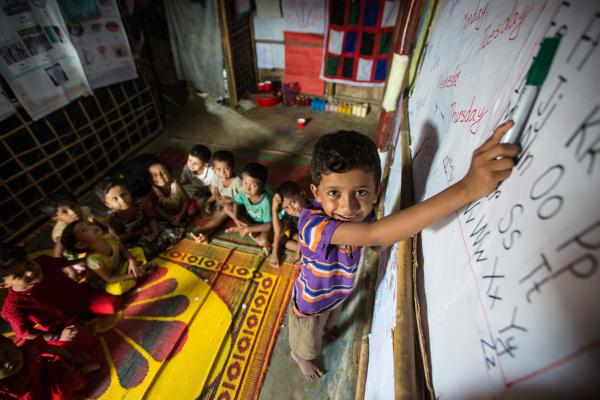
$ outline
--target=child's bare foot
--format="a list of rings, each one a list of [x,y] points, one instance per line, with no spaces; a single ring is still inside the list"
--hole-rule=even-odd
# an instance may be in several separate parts
[[[101,368],[101,365],[98,363],[91,363],[83,365],[80,369],[80,371],[84,376],[89,374]]]
[[[274,268],[279,268],[280,266],[279,257],[277,257],[277,254],[273,253],[270,258],[269,261],[270,266]]]
[[[302,358],[294,352],[290,351],[291,356],[297,364],[306,378],[310,380],[317,380],[322,376],[324,372],[311,361],[310,360],[306,360]]]

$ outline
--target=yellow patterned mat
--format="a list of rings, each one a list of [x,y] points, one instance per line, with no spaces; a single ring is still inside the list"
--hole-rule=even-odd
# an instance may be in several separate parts
[[[295,268],[288,264],[274,271],[264,257],[235,250],[183,240],[156,260],[159,270],[129,298],[124,309],[118,315],[99,318],[96,328],[101,342],[93,356],[109,367],[91,376],[89,397],[105,399],[191,399],[201,396],[208,399],[257,399],[290,295]]]

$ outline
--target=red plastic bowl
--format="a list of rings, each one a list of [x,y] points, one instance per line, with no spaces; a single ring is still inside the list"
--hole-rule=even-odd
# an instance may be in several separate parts
[[[254,99],[257,104],[261,107],[271,107],[277,104],[281,101],[281,96],[256,96]]]

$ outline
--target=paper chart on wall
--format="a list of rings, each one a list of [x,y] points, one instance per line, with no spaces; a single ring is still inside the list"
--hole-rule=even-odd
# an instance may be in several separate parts
[[[137,78],[136,68],[119,10],[115,0],[104,0],[99,2],[101,13],[99,17],[82,21],[70,21],[67,25],[71,39],[79,55],[89,82],[93,89]]]
[[[512,176],[487,198],[476,201],[422,233],[423,265],[433,383],[438,398],[563,398],[575,395],[593,398],[600,394],[597,380],[600,351],[600,273],[598,267],[600,256],[600,163],[597,159],[600,109],[600,53],[596,45],[600,32],[600,8],[595,1],[512,2],[471,0],[462,2],[450,1],[443,4],[430,37],[409,108],[416,193],[425,199],[458,181],[467,171],[472,151],[485,140],[515,102],[524,77],[543,36],[563,35],[551,68],[527,124],[521,145],[523,149]]]
[[[16,110],[9,99],[6,96],[2,90],[0,88],[0,121],[6,118],[16,112]]]
[[[325,30],[325,20],[327,0],[282,0],[282,9],[285,22],[285,30],[289,32],[324,34]]]
[[[92,93],[90,89],[77,53],[67,35],[63,18],[55,0],[40,2],[17,1],[0,3],[0,71],[24,108],[34,120],[38,119],[67,104],[77,97]]]

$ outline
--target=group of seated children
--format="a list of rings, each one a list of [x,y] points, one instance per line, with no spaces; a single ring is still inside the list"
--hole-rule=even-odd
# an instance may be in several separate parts
[[[18,347],[9,340],[0,340],[0,394],[10,396],[32,395],[44,399],[48,393],[58,393],[60,398],[70,398],[85,385],[84,376],[100,366],[88,363],[85,354],[95,344],[95,337],[82,321],[82,315],[116,313],[121,305],[121,295],[135,287],[138,280],[154,268],[149,261],[185,235],[192,217],[204,213],[210,215],[209,222],[189,233],[196,241],[206,242],[210,234],[230,218],[236,225],[228,231],[253,238],[267,253],[273,248],[271,263],[279,267],[279,245],[298,252],[297,218],[306,201],[297,184],[290,182],[281,185],[274,196],[266,188],[267,170],[263,165],[253,162],[246,165],[240,178],[235,175],[233,153],[224,150],[216,151],[213,156],[207,147],[198,145],[191,150],[179,180],[174,178],[168,165],[158,161],[148,166],[148,175],[153,187],[145,198],[135,199],[123,179],[105,177],[96,185],[95,194],[108,210],[105,216],[95,215],[89,207],[79,205],[72,195],[59,193],[51,196],[42,204],[41,211],[55,222],[51,235],[54,244],[53,257],[44,254],[30,259],[22,247],[7,243],[0,244],[0,287],[9,289],[0,314],[12,327]],[[36,374],[44,373],[46,380],[35,380]],[[55,369],[52,373],[45,371],[51,367]]]
[[[411,236],[493,190],[510,175],[519,148],[509,144],[499,144],[500,139],[513,124],[509,122],[497,128],[495,133],[473,153],[471,165],[465,177],[442,192],[414,206],[376,221],[373,210],[381,189],[381,168],[376,146],[368,137],[353,131],[341,131],[321,137],[315,146],[311,162],[311,192],[315,200],[310,203],[296,183],[284,182],[273,194],[266,188],[267,168],[253,161],[245,166],[240,179],[234,173],[233,155],[226,151],[216,151],[210,164],[210,150],[198,145],[190,153],[180,181],[175,180],[166,164],[156,162],[148,167],[154,187],[146,201],[135,199],[123,181],[105,178],[97,185],[96,194],[109,210],[104,221],[66,196],[50,200],[43,209],[57,223],[51,236],[56,243],[53,254],[67,257],[38,256],[34,259],[26,257],[23,247],[7,244],[0,244],[0,286],[9,290],[0,315],[12,325],[17,340],[28,340],[31,346],[18,348],[5,341],[0,341],[0,394],[18,394],[29,389],[38,391],[41,381],[33,382],[46,364],[31,359],[40,352],[57,354],[52,348],[40,349],[39,341],[73,351],[73,355],[63,354],[63,359],[72,362],[60,370],[74,377],[68,383],[58,372],[48,378],[66,394],[80,388],[84,374],[94,369],[80,353],[89,349],[92,336],[80,319],[85,313],[111,314],[120,308],[120,294],[127,291],[153,267],[145,262],[185,235],[187,222],[195,213],[208,212],[212,218],[193,238],[205,242],[211,233],[230,217],[236,225],[228,231],[253,238],[266,252],[271,252],[271,264],[278,267],[281,247],[291,250],[301,257],[299,274],[294,283],[289,309],[289,338],[292,357],[308,379],[317,379],[324,371],[313,361],[321,354],[324,332],[336,322],[343,304],[354,288],[363,246],[382,248]]]

